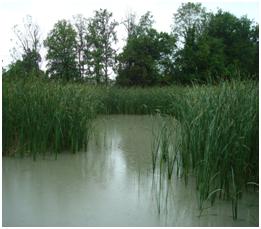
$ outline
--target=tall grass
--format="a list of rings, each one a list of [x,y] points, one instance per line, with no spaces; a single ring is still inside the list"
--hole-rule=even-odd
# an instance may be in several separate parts
[[[161,88],[157,87],[151,88],[120,88],[114,87],[116,88],[111,88],[108,92],[105,102],[107,108],[108,114],[154,114],[158,113],[169,114],[170,112],[170,103],[172,100],[173,92],[178,93],[181,89],[178,87]]]
[[[220,198],[232,201],[233,219],[237,219],[238,200],[248,183],[258,183],[258,97],[258,88],[256,84],[252,82],[234,82],[230,83],[223,83],[218,86],[196,86],[187,89],[185,94],[180,97],[173,97],[175,101],[172,104],[174,117],[179,120],[181,127],[181,142],[177,141],[180,146],[180,163],[186,184],[188,179],[189,174],[194,174],[196,178],[196,185],[199,195],[199,203],[200,209],[203,209],[205,201],[209,201],[213,204],[217,196]],[[166,129],[163,124],[163,131],[169,132],[168,128],[173,129],[171,125]],[[163,140],[166,139],[165,135],[161,134]],[[161,150],[163,151],[166,146],[162,145]]]
[[[165,177],[169,180],[171,180],[174,170],[175,164],[178,171],[179,167],[178,161],[180,146],[180,126],[179,122],[170,116],[160,114],[156,114],[154,122],[152,147],[152,167],[153,175],[158,169],[157,173]]]
[[[54,153],[55,156],[64,150],[69,150],[74,153],[79,150],[87,147],[88,139],[91,130],[92,120],[95,116],[98,104],[95,100],[95,89],[85,88],[75,85],[63,85],[55,83],[48,83],[40,81],[35,82],[29,81],[19,81],[15,82],[3,82],[3,153],[18,153],[22,155],[29,153],[35,159],[37,154],[45,155],[46,152]]]
[[[69,150],[74,153],[82,149],[86,149],[93,121],[97,114],[162,114],[161,125],[156,131],[152,155],[152,161],[153,173],[158,167],[166,179],[171,180],[176,164],[177,174],[182,174],[187,184],[190,173],[196,177],[196,184],[199,196],[199,205],[202,210],[205,202],[209,201],[213,204],[217,197],[232,200],[233,218],[237,217],[238,200],[247,184],[258,184],[258,87],[255,82],[227,82],[214,86],[171,87],[165,88],[112,88],[90,86],[72,83],[64,84],[51,81],[47,82],[39,80],[4,80],[3,85],[3,154],[9,154],[13,153],[30,154],[35,159],[38,154],[43,156],[48,152],[54,153],[55,157],[64,150]],[[175,121],[165,121],[173,119]]]

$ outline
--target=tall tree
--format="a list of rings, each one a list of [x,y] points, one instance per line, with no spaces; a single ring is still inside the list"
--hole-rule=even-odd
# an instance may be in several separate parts
[[[179,76],[177,80],[185,84],[193,82],[202,83],[210,82],[214,82],[220,80],[225,71],[224,54],[224,47],[222,39],[215,38],[204,35],[198,38],[195,43],[193,36],[193,32],[191,32],[191,40],[189,35],[188,38],[183,49],[179,51],[179,58],[176,59],[176,64],[179,68],[176,74]]]
[[[118,70],[117,83],[121,85],[131,86],[132,85],[138,85],[142,86],[151,85],[165,81],[164,77],[168,75],[171,65],[170,58],[175,47],[175,41],[174,37],[165,33],[159,33],[154,29],[152,28],[153,24],[153,18],[150,12],[148,12],[140,18],[139,23],[135,27],[134,33],[130,36],[125,47],[124,46],[123,51],[118,57],[119,63]]]
[[[32,17],[28,15],[27,15],[22,26],[15,25],[13,29],[16,36],[16,45],[13,50],[13,57],[16,63],[19,59],[19,69],[21,69],[21,74],[23,70],[25,75],[27,75],[34,70],[34,74],[39,72],[39,64],[41,61],[40,50],[41,46],[40,29],[37,23],[33,22]],[[10,66],[17,66],[14,64]]]
[[[222,39],[224,47],[224,58],[226,69],[226,75],[234,75],[234,71],[235,72],[239,70],[244,75],[252,74],[258,75],[258,69],[256,65],[256,58],[258,47],[258,33],[256,33],[258,26],[246,17],[237,18],[237,17],[230,13],[219,10],[216,14],[212,16],[208,26],[208,36],[216,38]]]
[[[210,15],[206,12],[206,8],[201,5],[201,3],[195,3],[189,2],[187,3],[182,3],[181,7],[178,8],[177,13],[174,14],[174,23],[172,27],[172,31],[178,41],[182,44],[184,44],[184,43],[190,34],[192,29],[194,29],[195,36],[196,36],[202,33],[208,20],[209,16]]]
[[[180,33],[183,40],[183,46],[181,46],[176,54],[175,65],[175,71],[179,79],[183,83],[189,83],[193,81],[201,82],[216,81],[220,80],[220,78],[230,79],[238,76],[245,77],[249,75],[258,75],[257,59],[258,47],[258,37],[256,32],[258,27],[245,17],[238,18],[230,13],[219,10],[216,14],[212,14],[199,10],[195,10],[194,5],[188,4],[192,7],[193,6],[194,11],[189,11],[186,6],[184,11],[179,11],[178,19],[183,18],[181,25],[176,25],[176,34]],[[195,16],[191,18],[191,12],[197,12],[205,14],[206,16]],[[202,19],[193,23],[190,20]]]
[[[126,41],[127,40],[133,35],[134,35],[137,24],[136,26],[136,14],[132,12],[128,12],[125,18],[122,22],[122,23],[124,26],[127,33],[127,37]]]
[[[141,16],[137,27],[136,28],[136,35],[138,36],[144,34],[146,34],[151,28],[152,30],[153,25],[155,21],[151,12],[149,11],[148,11],[143,15]]]
[[[172,27],[172,34],[176,37],[178,49],[176,51],[174,59],[175,59],[175,80],[182,83],[186,83],[190,82],[196,78],[199,71],[197,64],[196,55],[203,55],[203,53],[199,54],[198,43],[200,39],[206,30],[206,26],[209,20],[210,15],[203,6],[199,3],[195,3],[187,2],[189,3],[184,3],[178,8],[177,13],[174,14],[174,23]],[[204,48],[205,52],[207,50],[206,45]]]
[[[77,34],[73,27],[71,23],[65,20],[61,20],[56,23],[44,42],[44,44],[47,49],[47,53],[46,58],[48,61],[47,67],[48,67],[47,73],[50,74],[51,77],[66,80],[75,80],[79,78],[79,71],[77,71],[77,65],[76,61],[77,57],[77,51],[76,53],[77,43],[76,38]]]
[[[112,19],[112,14],[105,9],[101,9],[96,11],[94,17],[89,20],[88,31],[86,38],[89,42],[89,46],[90,60],[88,64],[90,65],[92,70],[92,74],[95,78],[98,84],[99,83],[104,80],[107,85],[108,83],[108,78],[110,74],[109,69],[112,69],[115,63],[116,49],[112,47],[117,41],[116,33],[115,29],[118,24],[115,20]]]
[[[86,71],[85,66],[86,68],[86,55],[88,52],[87,47],[87,41],[86,39],[88,22],[87,19],[82,16],[83,15],[78,14],[78,15],[73,16],[73,24],[77,33],[76,39],[77,43],[76,49],[77,55],[77,63],[78,67],[79,75],[80,78],[84,78]]]

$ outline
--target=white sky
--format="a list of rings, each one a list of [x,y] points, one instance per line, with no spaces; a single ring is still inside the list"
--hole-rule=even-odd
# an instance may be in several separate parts
[[[100,0],[19,0],[0,0],[0,21],[1,25],[0,48],[0,53],[3,66],[7,66],[11,62],[10,51],[14,46],[14,42],[10,41],[14,36],[12,28],[15,24],[22,25],[23,19],[28,14],[32,16],[33,20],[39,24],[41,30],[42,38],[45,39],[47,34],[58,20],[63,19],[72,19],[72,15],[81,14],[87,18],[93,15],[93,11],[103,7],[114,13],[113,17],[119,22],[123,19],[126,14],[130,10],[137,13],[138,18],[147,11],[151,11],[154,16],[155,22],[155,28],[159,31],[163,31],[170,32],[170,26],[173,22],[173,14],[182,3],[187,1],[175,0]],[[208,10],[215,12],[218,8],[229,11],[239,17],[245,14],[249,18],[259,22],[259,7],[258,0],[247,0],[243,1],[227,0],[222,1],[212,0],[200,1]],[[119,48],[124,44],[123,39],[125,35],[123,26],[119,26],[118,30]],[[44,49],[41,55],[45,55]],[[200,2],[198,1],[191,1],[194,2]]]

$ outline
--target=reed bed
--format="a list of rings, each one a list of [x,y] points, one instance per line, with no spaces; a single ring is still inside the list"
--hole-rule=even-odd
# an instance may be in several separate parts
[[[95,117],[97,108],[100,104],[97,100],[95,89],[85,88],[78,85],[64,85],[52,82],[36,81],[21,81],[14,82],[3,82],[3,154],[11,154],[18,153],[22,156],[25,154],[31,154],[35,160],[37,154],[45,155],[47,152],[54,153],[55,157],[64,150],[69,150],[74,153],[87,147],[89,135],[92,127],[92,121]]]
[[[99,86],[90,86],[85,84],[75,83],[66,83],[54,81],[49,81],[33,78],[17,80],[9,79],[3,80],[3,154],[19,154],[22,156],[29,153],[35,159],[38,154],[44,156],[47,152],[52,153],[56,156],[63,151],[69,150],[74,153],[82,149],[86,149],[90,133],[92,129],[93,120],[97,114],[143,114],[168,113],[170,107],[168,106],[171,99],[173,88],[166,90],[162,88],[145,89],[139,88],[130,89],[114,87],[110,88]]]
[[[138,88],[140,87],[132,88],[121,88],[115,87],[108,90],[107,98],[105,102],[107,110],[109,114],[158,114],[156,113],[168,114],[171,112],[170,108],[170,103],[174,95],[182,89],[178,87],[158,88],[160,87],[148,88]]]
[[[161,156],[157,157],[160,163],[164,158],[171,161],[164,166],[169,169],[169,163],[174,164],[173,159],[169,159],[162,153],[171,147],[177,149],[171,151],[178,165],[176,169],[181,171],[185,181],[187,184],[189,175],[195,176],[200,209],[204,210],[204,203],[210,202],[212,205],[217,197],[227,200],[231,200],[232,204],[233,219],[237,218],[238,201],[241,196],[243,191],[249,184],[258,186],[258,156],[258,88],[255,82],[231,82],[229,83],[223,83],[217,86],[195,86],[186,90],[182,97],[176,96],[172,105],[175,117],[180,123],[180,129],[177,126],[162,124],[159,140],[155,140],[161,144],[159,148]],[[180,132],[180,137],[166,142],[166,135],[172,131]],[[155,152],[152,152],[152,158],[155,159]],[[176,157],[178,151],[180,156]],[[173,143],[178,146],[173,147]]]
[[[161,121],[156,130],[152,153],[152,166],[153,174],[158,168],[164,179],[171,180],[173,174],[182,175],[187,184],[189,176],[195,176],[200,209],[204,209],[204,203],[209,202],[213,204],[216,198],[226,199],[232,202],[233,218],[237,218],[238,201],[244,189],[249,186],[258,186],[258,172],[259,168],[258,159],[258,86],[256,82],[249,81],[245,82],[239,81],[221,83],[216,86],[203,86],[181,87],[175,86],[163,88],[126,88],[89,86],[85,84],[69,83],[65,84],[54,81],[34,80],[3,80],[3,154],[31,155],[35,160],[38,154],[44,156],[49,152],[56,156],[67,149],[74,153],[87,148],[89,137],[93,127],[93,121],[97,114],[156,114]]]

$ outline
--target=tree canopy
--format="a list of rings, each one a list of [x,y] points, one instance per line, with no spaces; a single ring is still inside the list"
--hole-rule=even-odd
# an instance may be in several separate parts
[[[44,44],[47,49],[47,53],[46,58],[48,61],[47,68],[48,66],[47,73],[51,77],[66,80],[71,80],[79,78],[79,72],[77,71],[76,58],[77,58],[76,51],[77,44],[76,39],[77,34],[73,27],[71,23],[65,20],[61,20],[56,23],[44,42]]]
[[[31,16],[27,15],[23,22],[23,25],[14,25],[13,29],[15,36],[15,42],[16,46],[12,49],[12,54],[14,62],[9,65],[9,71],[4,73],[5,76],[20,77],[24,78],[32,74],[39,75],[40,71],[39,65],[41,61],[41,57],[40,53],[41,45],[40,29],[37,23],[33,21]]]
[[[86,51],[90,53],[89,54],[88,63],[90,71],[90,75],[94,77],[97,83],[105,82],[107,85],[109,74],[110,68],[114,67],[116,56],[116,51],[114,47],[113,49],[113,44],[117,42],[117,38],[115,29],[118,24],[115,20],[112,19],[112,13],[105,9],[101,9],[96,11],[94,17],[90,18],[88,26],[87,39],[89,43],[89,49]]]
[[[93,16],[86,18],[82,15],[75,15],[72,21],[66,20],[61,20],[56,23],[44,41],[44,45],[47,50],[47,67],[46,74],[51,78],[66,80],[74,80],[91,81],[97,84],[103,83],[109,84],[111,74],[115,76],[116,84],[127,86],[137,85],[142,86],[178,84],[205,83],[216,83],[222,80],[229,80],[238,77],[242,79],[253,79],[258,80],[259,74],[259,25],[245,16],[239,18],[229,12],[219,10],[215,13],[209,12],[199,3],[188,2],[181,5],[173,16],[172,29],[170,33],[157,31],[154,27],[154,18],[151,12],[147,12],[139,18],[134,12],[129,12],[120,24],[113,18],[113,14],[106,9],[95,10]],[[5,71],[4,75],[19,75],[24,76],[33,70],[39,70],[39,64],[41,60],[40,51],[41,43],[39,26],[33,22],[29,16],[23,28],[16,26],[14,30],[17,38],[17,45],[16,50],[20,50],[20,58],[9,66],[9,70]],[[116,49],[117,45],[117,29],[121,25],[126,31],[125,44],[121,50]]]

